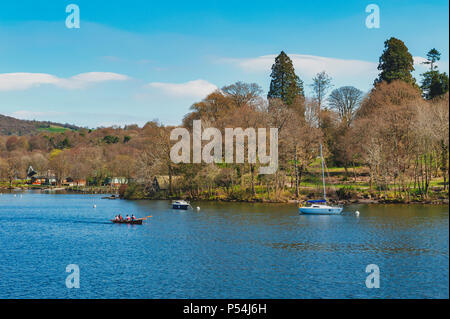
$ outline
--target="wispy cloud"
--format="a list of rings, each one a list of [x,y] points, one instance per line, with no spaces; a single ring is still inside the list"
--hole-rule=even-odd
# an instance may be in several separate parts
[[[217,90],[217,86],[205,80],[200,79],[196,80],[190,81],[183,83],[173,83],[153,82],[148,84],[147,86],[160,90],[167,95],[177,97],[182,97],[203,98],[214,91]]]
[[[48,119],[49,117],[65,115],[67,113],[61,112],[55,112],[51,111],[47,112],[34,111],[24,110],[18,110],[20,111],[16,111],[9,114],[8,115],[12,117],[27,120],[33,120],[41,118],[46,118]]]
[[[419,56],[415,56],[413,57],[415,70],[420,73],[424,72],[429,71],[430,66],[423,63],[429,61],[424,57]],[[433,64],[438,67],[440,71],[448,71],[448,61],[438,61]]]
[[[109,72],[90,72],[86,73],[82,73],[68,78],[60,78],[51,74],[41,73],[6,73],[0,74],[0,91],[26,90],[27,89],[44,85],[52,85],[68,89],[77,89],[84,88],[94,83],[97,83],[109,81],[122,81],[130,79],[125,75]]]
[[[427,59],[423,57],[417,56],[415,56],[413,57],[414,63],[415,66],[420,65],[427,61]]]
[[[7,73],[5,74],[0,74],[0,91],[23,90],[45,84],[51,84],[55,85],[61,80],[54,76],[49,74],[39,73]]]
[[[110,81],[124,81],[130,79],[128,76],[120,74],[109,72],[91,72],[87,73],[84,73],[76,75],[72,77],[67,80],[68,88],[76,88],[83,87],[92,83],[96,83]]]
[[[363,89],[369,89],[373,80],[379,75],[378,62],[352,59],[342,59],[327,57],[298,54],[288,54],[292,61],[297,74],[303,79],[307,80],[312,78],[319,72],[325,71],[340,85],[354,85]],[[223,58],[218,60],[219,63],[226,63],[234,66],[245,72],[252,73],[269,73],[277,55],[273,54],[250,58]],[[422,63],[427,59],[419,56],[414,56],[414,66],[418,74],[426,70],[426,66]]]

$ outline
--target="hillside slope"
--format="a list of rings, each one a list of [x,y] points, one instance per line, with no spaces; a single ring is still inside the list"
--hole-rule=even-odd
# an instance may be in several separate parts
[[[69,124],[63,124],[46,121],[36,121],[22,120],[0,114],[0,135],[33,135],[46,130],[51,131],[69,129],[76,130],[80,128],[76,126]]]

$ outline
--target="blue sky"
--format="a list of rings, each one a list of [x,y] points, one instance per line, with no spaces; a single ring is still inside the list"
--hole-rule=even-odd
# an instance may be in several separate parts
[[[0,13],[0,113],[26,119],[51,120],[92,127],[137,123],[141,125],[150,120],[157,119],[166,124],[179,124],[191,105],[216,88],[238,81],[257,82],[266,92],[270,82],[269,75],[274,56],[283,50],[291,56],[298,74],[307,86],[315,73],[325,70],[332,76],[335,87],[352,85],[364,91],[369,90],[377,73],[376,67],[386,39],[392,36],[402,39],[418,62],[434,46],[442,53],[440,70],[448,72],[449,48],[449,28],[448,1],[268,1],[152,1],[103,1],[99,0],[43,1],[21,1],[2,2]],[[72,3],[79,5],[81,23],[79,29],[66,29],[66,6]],[[368,29],[365,24],[367,4],[376,3],[380,9],[380,29]],[[415,74],[418,79],[424,68],[418,64]]]

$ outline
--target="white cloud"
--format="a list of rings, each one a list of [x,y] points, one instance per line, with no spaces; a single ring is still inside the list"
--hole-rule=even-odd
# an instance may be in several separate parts
[[[8,115],[15,118],[30,120],[32,120],[40,118],[47,118],[51,116],[65,115],[64,114],[66,113],[58,112],[42,112],[36,111],[21,110],[13,112]]]
[[[378,72],[377,67],[378,63],[369,61],[359,60],[341,59],[317,56],[297,54],[288,54],[293,62],[296,72],[305,76],[311,77],[320,72],[325,70],[329,74],[334,77],[344,76],[345,77],[355,77],[369,74],[377,74]],[[226,58],[219,60],[222,62],[230,63],[248,72],[269,72],[277,55],[266,55],[253,58],[243,58],[239,59],[235,58]],[[423,62],[428,61],[425,57],[415,56],[413,57],[415,67],[419,67],[424,66]]]
[[[377,72],[377,63],[360,60],[350,60],[299,54],[288,54],[291,59],[292,60],[297,73],[305,77],[312,77],[319,72],[325,71],[333,77],[357,77],[362,75],[367,76],[376,76]],[[223,62],[231,63],[248,72],[269,72],[277,55],[266,55],[253,58],[234,59],[230,58],[222,59]]]
[[[205,80],[200,79],[183,83],[172,83],[152,82],[147,85],[153,88],[162,90],[166,94],[172,96],[178,97],[182,97],[203,98],[214,91],[217,90],[217,86]]]
[[[20,90],[29,89],[27,88],[38,86],[42,84],[56,84],[60,80],[56,77],[49,74],[37,73],[7,73],[5,74],[0,74],[0,91]]]
[[[427,61],[429,61],[425,58],[420,56],[415,56],[413,57],[414,61],[415,74],[416,78],[421,74],[430,70],[430,65],[428,64],[422,64]],[[449,64],[448,60],[441,60],[434,63],[434,66],[437,66],[439,71],[442,72],[448,72],[449,68]]]
[[[414,61],[414,67],[416,72],[415,73],[417,76],[425,72],[429,71],[430,67],[431,66],[423,63],[428,61],[426,58],[418,56],[415,56],[413,57]],[[434,65],[439,67],[440,69],[444,66],[444,69],[443,69],[445,72],[445,66],[441,64],[439,60],[438,62],[434,63]]]
[[[420,65],[429,60],[426,59],[426,58],[418,56],[414,56],[413,59],[414,60],[414,64],[415,66]]]
[[[129,79],[129,77],[125,75],[115,73],[107,72],[91,72],[87,73],[82,73],[74,76],[68,79],[61,79],[60,86],[68,88],[82,88],[92,83],[97,83],[109,81],[124,81]]]
[[[129,78],[125,75],[117,74],[118,73],[104,72],[88,72],[90,73],[85,73],[79,74],[70,78],[70,79],[78,81],[87,82],[99,82],[115,80],[126,80]]]
[[[69,78],[60,78],[50,74],[40,73],[6,73],[0,74],[0,91],[24,90],[42,85],[53,85],[69,89],[77,89],[86,87],[90,84],[108,81],[119,81],[128,80],[129,76],[108,72],[89,72],[87,73],[82,73]]]

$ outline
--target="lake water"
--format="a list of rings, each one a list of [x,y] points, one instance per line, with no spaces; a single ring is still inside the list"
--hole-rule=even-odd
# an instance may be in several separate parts
[[[0,298],[449,298],[449,206],[356,205],[345,207],[343,216],[299,216],[295,205],[224,203],[201,202],[192,204],[201,210],[177,211],[171,209],[168,201],[130,201],[101,199],[102,195],[44,194],[28,192],[0,194]],[[123,215],[133,213],[138,217],[151,216],[144,225],[119,225],[108,222],[117,212]],[[78,264],[80,271],[80,289],[66,289],[66,266],[70,264]],[[380,270],[380,288],[367,289],[365,282],[368,275],[365,271],[368,264],[376,264]],[[356,210],[360,211],[359,218],[350,213]]]

